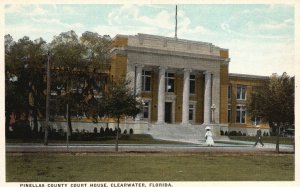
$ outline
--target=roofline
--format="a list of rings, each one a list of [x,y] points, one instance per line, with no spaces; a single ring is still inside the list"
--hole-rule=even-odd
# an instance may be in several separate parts
[[[211,46],[217,48],[221,50],[224,50],[229,51],[229,49],[224,48],[220,47],[208,42],[205,42],[193,40],[183,39],[172,37],[163,36],[159,35],[147,34],[142,33],[138,33],[135,35],[127,35],[119,34],[115,35],[115,37],[111,40],[113,40],[118,37],[124,38],[135,37],[140,37],[138,36],[144,37],[142,36],[148,37],[146,36],[151,37],[159,39],[165,39],[177,41],[182,42],[187,42],[200,44],[205,45]]]
[[[253,75],[247,74],[241,74],[233,73],[229,73],[229,78],[237,78],[250,79],[254,79],[267,80],[271,78],[268,76]]]

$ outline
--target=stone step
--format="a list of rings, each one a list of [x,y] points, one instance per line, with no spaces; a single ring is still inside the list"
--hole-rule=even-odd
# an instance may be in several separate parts
[[[147,133],[148,134],[152,135],[153,138],[160,139],[176,140],[180,141],[184,140],[189,141],[194,141],[205,140],[205,132],[206,134],[205,127],[207,126],[201,125],[190,125],[170,124],[164,124],[160,125],[154,124],[150,124]]]

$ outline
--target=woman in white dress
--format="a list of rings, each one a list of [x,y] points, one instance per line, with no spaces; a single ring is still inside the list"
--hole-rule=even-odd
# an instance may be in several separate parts
[[[209,127],[204,128],[206,129],[206,133],[205,136],[206,140],[206,144],[209,146],[213,146],[214,145],[214,141],[212,137],[212,132],[209,130],[212,128]]]

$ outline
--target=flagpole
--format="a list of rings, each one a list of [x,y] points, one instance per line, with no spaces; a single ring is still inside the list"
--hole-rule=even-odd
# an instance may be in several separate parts
[[[175,18],[175,37],[177,40],[177,5],[176,5]]]

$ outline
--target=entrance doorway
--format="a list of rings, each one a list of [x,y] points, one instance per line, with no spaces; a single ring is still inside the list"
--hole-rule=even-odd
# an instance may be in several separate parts
[[[165,102],[165,122],[168,123],[172,123],[172,102]]]

